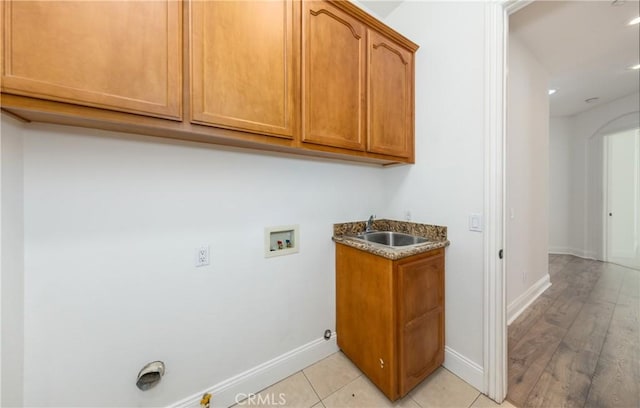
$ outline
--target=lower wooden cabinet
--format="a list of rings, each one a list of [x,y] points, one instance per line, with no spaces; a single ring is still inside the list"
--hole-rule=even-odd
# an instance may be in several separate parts
[[[341,244],[336,244],[336,282],[337,336],[339,348],[393,401],[405,395],[444,362],[444,249],[436,249],[425,253],[394,261]]]

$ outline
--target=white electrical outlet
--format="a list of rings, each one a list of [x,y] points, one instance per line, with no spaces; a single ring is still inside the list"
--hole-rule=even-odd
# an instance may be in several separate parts
[[[196,251],[196,257],[195,266],[197,267],[209,265],[209,246],[201,246],[203,247],[199,247]]]
[[[405,221],[411,221],[412,217],[411,211],[409,210],[405,210]]]

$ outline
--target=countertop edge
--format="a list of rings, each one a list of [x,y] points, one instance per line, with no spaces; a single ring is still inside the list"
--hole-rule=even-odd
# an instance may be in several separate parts
[[[397,260],[427,252],[432,250],[449,246],[450,240],[434,241],[407,248],[397,248],[377,245],[363,242],[344,235],[335,235],[331,238],[334,242],[342,244],[391,260]]]

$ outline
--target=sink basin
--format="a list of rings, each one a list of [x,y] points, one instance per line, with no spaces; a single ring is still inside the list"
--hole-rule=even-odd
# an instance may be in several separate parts
[[[428,242],[428,239],[404,233],[387,231],[373,231],[356,235],[354,238],[368,242],[394,247],[402,247],[420,244]]]

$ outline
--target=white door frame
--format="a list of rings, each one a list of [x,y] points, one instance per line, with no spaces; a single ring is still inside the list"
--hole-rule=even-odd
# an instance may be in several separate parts
[[[602,149],[602,260],[607,263],[609,258],[608,249],[609,241],[608,243],[609,228],[608,211],[609,191],[608,193],[609,185],[608,181],[609,175],[609,167],[608,158],[609,154],[608,149],[609,149],[607,136],[609,135],[607,133],[601,137]]]
[[[485,3],[485,118],[484,133],[485,137],[484,150],[485,163],[484,170],[485,183],[484,194],[485,223],[484,264],[484,322],[483,355],[484,393],[497,402],[503,402],[507,391],[507,346],[505,261],[498,256],[500,250],[508,250],[504,247],[505,227],[504,211],[505,187],[505,152],[507,93],[507,58],[509,26],[509,15],[530,4],[534,0],[498,0]]]

